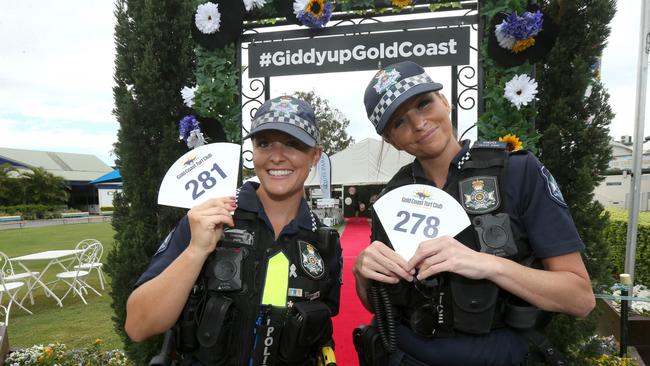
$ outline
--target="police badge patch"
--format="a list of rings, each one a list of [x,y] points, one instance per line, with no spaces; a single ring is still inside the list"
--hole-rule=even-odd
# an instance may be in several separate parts
[[[496,210],[500,205],[500,197],[498,189],[498,181],[496,176],[481,176],[479,177],[472,177],[464,180],[459,183],[459,188],[461,196],[461,203],[466,212],[474,214],[484,214]]]
[[[304,272],[310,277],[314,279],[320,279],[324,274],[324,263],[322,258],[315,246],[304,241],[298,240],[298,247],[300,255],[300,264]]]
[[[546,190],[550,197],[557,203],[561,206],[566,208],[568,206],[564,199],[558,184],[548,169],[542,166],[540,172],[544,178],[546,182]]]

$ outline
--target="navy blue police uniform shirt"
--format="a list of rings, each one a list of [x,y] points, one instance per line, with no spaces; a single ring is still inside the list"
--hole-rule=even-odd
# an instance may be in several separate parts
[[[505,212],[509,214],[514,238],[528,241],[534,257],[542,259],[584,250],[584,246],[559,189],[551,174],[535,156],[527,151],[511,152],[508,164],[507,179],[504,185],[505,195]],[[418,336],[401,324],[398,328],[398,347],[407,354],[431,365],[519,365],[528,351],[527,339],[509,328],[497,329],[486,335],[459,335],[449,338],[426,338]],[[464,141],[461,150],[451,162],[447,183],[458,171],[457,164],[469,149],[469,141]],[[419,162],[415,160],[412,166],[412,174],[420,181],[426,181],[434,187],[435,183],[427,179]]]
[[[191,239],[191,233],[188,219],[185,215],[173,230],[166,237],[153,257],[148,268],[136,281],[135,287],[139,286],[160,274],[187,248]],[[247,182],[241,188],[237,197],[237,210],[243,210],[256,213],[266,228],[273,233],[273,228],[263,207],[256,194],[259,183]],[[333,284],[327,297],[327,303],[332,311],[332,317],[338,313],[340,294],[340,275],[342,267],[342,253],[340,245],[335,245],[336,250],[335,254],[328,263],[329,274]],[[283,236],[296,234],[301,230],[312,231],[312,217],[306,201],[302,198],[298,214],[289,224],[284,227],[278,238]]]

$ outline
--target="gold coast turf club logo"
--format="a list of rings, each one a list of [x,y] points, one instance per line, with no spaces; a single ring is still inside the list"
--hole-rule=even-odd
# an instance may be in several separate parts
[[[184,163],[182,164],[185,166],[190,166],[196,161],[197,157],[195,154],[190,154],[192,155],[188,155]]]
[[[431,192],[425,189],[423,189],[416,191],[414,194],[414,196],[421,200],[425,200],[431,197]]]

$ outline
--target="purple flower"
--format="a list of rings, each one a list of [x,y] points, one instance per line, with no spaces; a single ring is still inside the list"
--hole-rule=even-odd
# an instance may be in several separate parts
[[[191,130],[199,129],[199,123],[197,119],[192,115],[188,115],[179,121],[179,139],[186,141],[190,135]]]
[[[501,30],[503,34],[511,36],[517,41],[529,38],[540,32],[542,28],[543,19],[543,15],[539,10],[533,13],[529,12],[525,12],[519,17],[516,12],[511,13],[504,21],[503,27]]]

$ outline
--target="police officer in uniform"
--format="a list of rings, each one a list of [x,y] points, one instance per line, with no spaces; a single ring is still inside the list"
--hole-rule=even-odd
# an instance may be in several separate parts
[[[375,325],[379,327],[383,348],[393,352],[373,358],[375,342],[363,339],[372,328],[359,329],[355,334],[355,344],[365,364],[414,365],[523,365],[528,351],[527,332],[540,322],[541,311],[565,313],[579,317],[586,316],[596,305],[589,278],[580,254],[584,248],[558,186],[549,171],[528,151],[507,151],[503,142],[479,142],[470,147],[468,141],[458,141],[450,119],[450,104],[439,91],[443,85],[433,82],[420,65],[407,61],[385,67],[374,76],[366,90],[364,100],[367,113],[377,132],[388,143],[415,156],[415,161],[403,167],[386,186],[384,192],[406,184],[425,184],[445,190],[459,201],[473,224],[455,237],[439,237],[421,242],[412,258],[403,258],[392,250],[386,231],[392,229],[373,219],[372,242],[357,258],[354,268],[358,296],[367,308],[375,313]]]
[[[193,207],[163,241],[146,271],[136,282],[135,289],[128,299],[125,331],[136,342],[173,328],[179,365],[315,365],[318,357],[331,358],[333,349],[331,317],[338,313],[341,281],[342,253],[336,230],[322,226],[303,198],[304,183],[311,167],[318,162],[322,149],[319,145],[319,133],[312,107],[304,101],[285,96],[268,100],[257,111],[253,119],[251,133],[244,138],[252,138],[254,167],[260,183],[246,183],[237,191],[237,196],[212,199]]]

